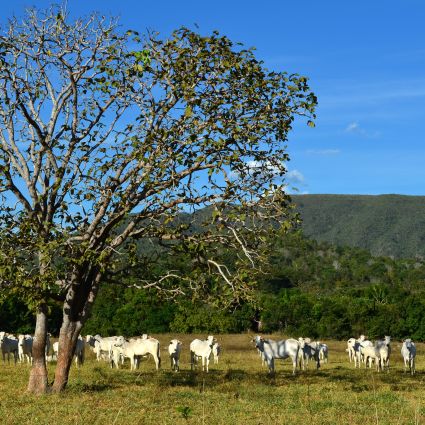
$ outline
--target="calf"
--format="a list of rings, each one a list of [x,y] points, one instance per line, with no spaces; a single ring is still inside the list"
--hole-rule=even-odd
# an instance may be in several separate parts
[[[322,360],[326,363],[328,363],[328,348],[327,344],[321,343],[319,347],[319,356],[320,360]]]
[[[219,360],[219,356],[220,356],[222,350],[220,345],[216,342],[215,342],[212,347],[212,355],[214,360],[214,364],[218,364]]]
[[[168,350],[170,357],[171,365],[171,369],[175,371],[179,371],[179,361],[181,350],[182,345],[181,341],[177,340],[178,339],[173,339],[172,341],[171,339],[169,346],[168,345]]]
[[[385,370],[389,371],[389,366],[391,350],[390,341],[391,340],[390,336],[385,336],[384,340],[379,340],[375,342],[375,346],[376,352],[379,358],[379,361],[378,370]]]
[[[411,374],[412,375],[414,375],[416,371],[415,367],[416,347],[414,343],[411,339],[405,339],[402,346],[401,350],[401,354],[403,358],[404,364],[404,370],[405,374],[408,366]]]
[[[305,370],[305,367],[308,366],[309,360],[311,359],[315,360],[316,364],[316,368],[319,369],[320,367],[320,342],[313,342],[308,338],[304,338],[306,339],[300,337],[298,340],[301,351],[300,352],[299,360],[302,365],[302,369]]]
[[[369,367],[370,369],[372,366],[372,362],[376,362],[375,363],[377,370],[379,370],[380,364],[380,360],[379,355],[375,347],[373,346],[367,346],[362,348],[362,354],[364,357],[365,364],[365,368]]]
[[[28,363],[32,364],[33,357],[32,356],[33,337],[30,335],[18,335],[18,354],[19,360],[22,364],[25,360],[26,359]]]
[[[213,345],[215,341],[213,336],[209,335],[206,340],[202,340],[196,339],[191,342],[190,346],[191,366],[192,371],[197,363],[198,358],[201,358],[202,362],[202,371],[206,367],[207,374],[209,370],[209,359],[211,355]]]

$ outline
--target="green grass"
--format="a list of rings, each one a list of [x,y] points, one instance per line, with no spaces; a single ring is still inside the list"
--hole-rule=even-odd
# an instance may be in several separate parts
[[[369,370],[356,370],[348,361],[345,342],[327,341],[330,349],[330,362],[317,371],[311,369],[292,377],[290,360],[276,362],[277,374],[273,377],[268,375],[247,335],[231,335],[217,336],[224,350],[219,365],[211,365],[209,374],[190,371],[188,347],[193,335],[179,335],[184,344],[180,373],[171,372],[166,349],[171,335],[158,335],[161,345],[162,369],[156,373],[152,359],[143,362],[139,371],[130,371],[127,363],[122,370],[111,370],[106,363],[97,363],[91,352],[85,365],[80,369],[72,368],[68,388],[63,394],[37,397],[25,393],[29,370],[29,366],[0,364],[0,424],[82,424],[87,425],[132,424],[279,424],[308,422],[318,424],[414,424],[425,423],[425,362],[423,358],[424,345],[418,344],[417,373],[414,377],[403,373],[399,343],[392,343],[391,372],[379,373]],[[53,377],[54,365],[49,365],[49,375]]]

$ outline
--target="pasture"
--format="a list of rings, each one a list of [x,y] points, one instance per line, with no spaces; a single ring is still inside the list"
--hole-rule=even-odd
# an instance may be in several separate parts
[[[189,347],[191,339],[205,335],[152,335],[161,341],[162,368],[156,373],[152,359],[143,361],[139,370],[130,372],[128,363],[120,370],[110,369],[108,363],[96,361],[90,350],[86,350],[87,358],[84,366],[77,370],[73,364],[67,389],[64,394],[36,397],[25,393],[29,369],[29,365],[0,364],[0,421],[2,425],[23,424],[81,424],[88,425],[173,424],[297,424],[307,422],[317,424],[425,424],[425,345],[418,343],[417,375],[404,374],[399,342],[393,341],[390,373],[378,373],[374,370],[355,370],[345,351],[346,342],[326,341],[330,348],[329,361],[317,372],[310,363],[310,370],[297,372],[296,376],[292,376],[292,366],[290,360],[276,361],[276,376],[269,376],[250,340],[249,335],[215,335],[223,348],[219,364],[210,363],[210,373],[190,372]],[[167,349],[169,340],[177,336],[183,343],[180,372],[171,372]],[[50,380],[53,376],[54,364],[49,364]]]

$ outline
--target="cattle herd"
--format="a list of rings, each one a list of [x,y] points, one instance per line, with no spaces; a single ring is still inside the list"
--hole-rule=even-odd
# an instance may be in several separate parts
[[[295,374],[297,367],[304,370],[310,359],[314,360],[317,369],[320,368],[320,360],[328,362],[328,346],[317,341],[313,342],[308,338],[291,339],[276,341],[269,339],[265,339],[260,336],[256,336],[253,341],[259,353],[263,363],[266,363],[270,372],[274,372],[274,360],[291,358],[293,366],[293,374]],[[391,350],[391,339],[388,335],[382,340],[378,340],[373,343],[362,334],[358,339],[350,338],[347,342],[347,350],[350,362],[354,362],[354,367],[359,367],[363,361],[365,367],[371,368],[374,362],[377,371],[389,370]],[[401,354],[403,358],[405,373],[408,368],[412,376],[416,372],[415,368],[416,348],[414,342],[410,339],[404,339],[401,350]]]
[[[125,359],[129,359],[131,371],[138,368],[141,360],[152,355],[157,371],[161,365],[160,342],[156,339],[145,334],[138,338],[126,339],[122,336],[106,337],[88,335],[84,338],[80,335],[77,341],[74,356],[77,367],[84,363],[86,345],[95,353],[97,361],[105,360],[109,362],[112,367],[118,368],[125,363]],[[328,346],[318,341],[312,341],[308,338],[289,339],[277,341],[257,335],[252,341],[257,349],[263,364],[267,364],[270,374],[275,371],[274,359],[291,359],[294,375],[298,368],[304,370],[308,365],[309,361],[313,361],[318,370],[322,361],[328,363]],[[382,340],[372,342],[362,335],[357,339],[351,337],[347,342],[347,350],[349,361],[354,363],[355,368],[360,367],[361,363],[370,368],[374,365],[378,371],[389,370],[391,351],[391,339],[388,335]],[[4,362],[12,355],[15,363],[32,363],[32,353],[33,337],[29,335],[21,335],[16,336],[0,331],[0,347]],[[221,351],[221,346],[213,336],[208,336],[205,340],[195,339],[190,343],[190,361],[192,371],[200,361],[203,371],[208,372],[210,359],[214,358],[214,364],[217,364]],[[401,350],[405,373],[408,369],[412,376],[415,372],[416,347],[412,339],[404,339]],[[171,369],[178,372],[180,368],[180,356],[182,349],[182,343],[177,339],[172,339],[168,347]],[[56,361],[60,349],[58,341],[52,344],[52,353],[50,353],[50,334],[47,334],[46,358],[47,362]]]
[[[98,361],[105,360],[109,362],[112,367],[118,368],[123,365],[126,358],[130,360],[130,369],[133,370],[139,367],[140,360],[152,355],[157,371],[161,365],[160,342],[156,339],[145,334],[138,338],[126,339],[122,336],[105,337],[88,335],[84,338],[79,336],[76,345],[74,356],[77,367],[84,363],[86,345],[92,349]],[[15,363],[19,362],[32,364],[32,355],[33,335],[23,335],[16,336],[4,332],[0,332],[0,347],[4,362],[12,356]],[[191,369],[195,368],[200,360],[202,364],[202,370],[208,372],[210,358],[214,358],[214,364],[218,363],[221,350],[221,346],[213,336],[208,336],[206,340],[195,339],[191,342],[190,347]],[[180,368],[180,356],[183,344],[177,339],[172,339],[169,344],[168,349],[171,365],[171,369],[177,372]],[[50,334],[48,334],[46,345],[46,361],[51,362],[57,360],[60,347],[58,342],[52,343],[52,354],[50,354]]]

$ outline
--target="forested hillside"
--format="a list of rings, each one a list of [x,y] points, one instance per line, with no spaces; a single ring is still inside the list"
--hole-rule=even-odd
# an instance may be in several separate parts
[[[405,258],[419,256],[425,256],[425,196],[384,195],[376,196],[354,195],[294,195],[292,197],[303,219],[302,229],[305,235],[319,241],[323,241],[342,246],[354,246],[366,249],[374,255],[394,256],[398,258]]]
[[[344,338],[366,332],[371,338],[389,334],[398,339],[409,336],[425,341],[425,198],[393,195],[373,196],[333,195],[304,195],[292,197],[303,219],[301,229],[275,241],[270,260],[271,267],[259,285],[253,300],[227,309],[184,297],[171,301],[160,297],[153,291],[130,288],[125,289],[122,284],[137,282],[144,267],[135,267],[120,285],[110,283],[102,288],[93,310],[92,318],[86,323],[83,333],[136,335],[148,332],[211,332],[216,333],[256,331],[261,322],[261,331],[280,331],[286,334],[326,338]],[[26,333],[33,332],[34,318],[19,298],[11,296],[0,300],[0,330]],[[57,336],[61,317],[60,304],[52,304],[49,329]],[[187,266],[191,261],[172,256],[164,267],[179,269]],[[195,220],[201,223],[211,213],[207,209],[196,212]],[[183,213],[178,220],[183,223],[192,217]],[[141,243],[139,249],[146,252],[146,247]]]

